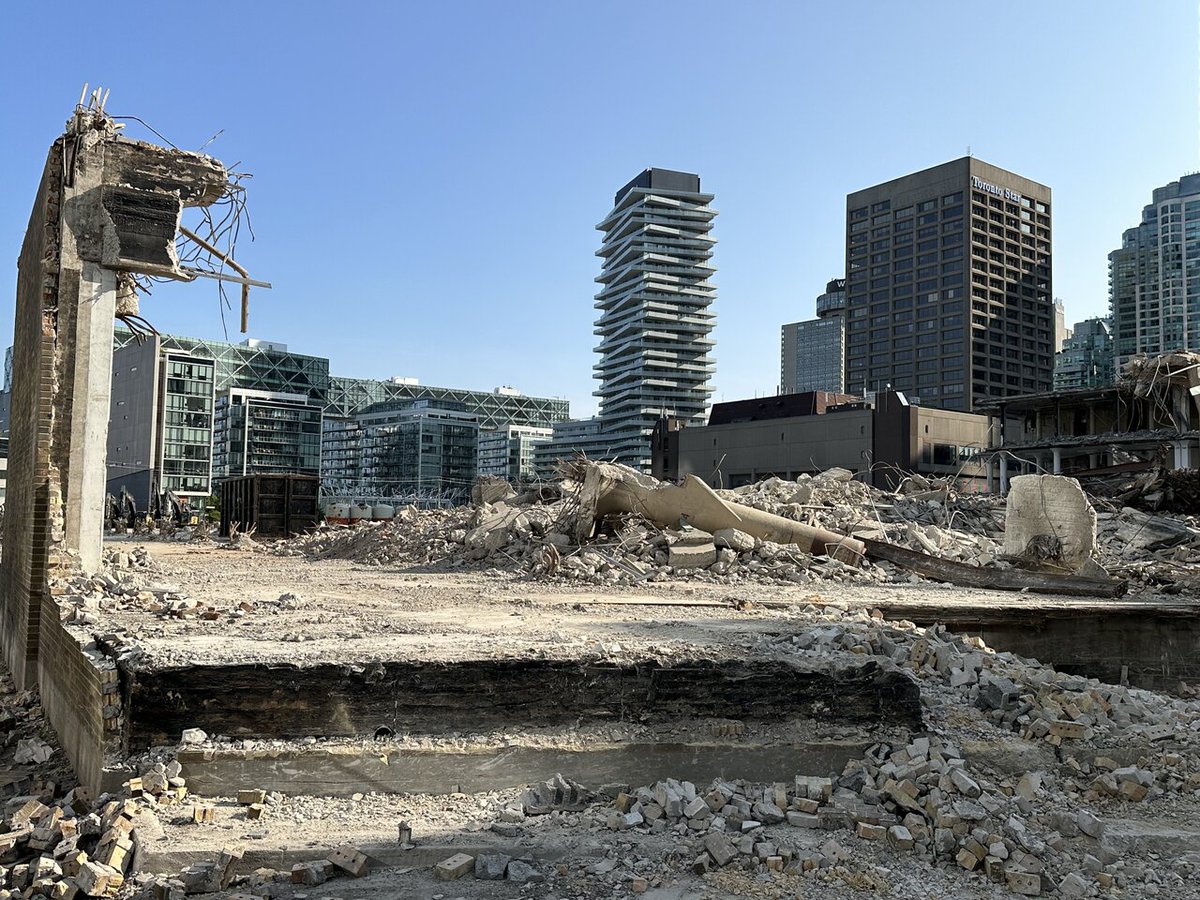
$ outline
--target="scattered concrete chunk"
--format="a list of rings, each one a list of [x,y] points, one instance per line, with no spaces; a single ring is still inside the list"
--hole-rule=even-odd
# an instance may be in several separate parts
[[[474,869],[475,858],[465,853],[457,853],[436,864],[433,869],[434,877],[439,880],[456,880]]]
[[[1025,896],[1039,896],[1041,892],[1041,875],[1009,868],[1005,872],[1005,881],[1010,890]]]
[[[474,869],[475,877],[482,880],[503,880],[511,858],[507,855],[499,853],[483,853],[475,858]],[[593,872],[593,874],[603,874],[603,872]],[[605,862],[613,862],[609,860]]]
[[[354,877],[360,877],[366,873],[369,863],[368,857],[356,848],[350,845],[342,845],[330,853],[327,859],[336,866]]]
[[[507,866],[507,880],[519,884],[540,883],[545,881],[545,875],[528,862],[521,860],[512,860]]]
[[[710,833],[705,836],[704,847],[718,867],[723,867],[733,860],[737,854],[735,849],[727,837],[721,834]]]

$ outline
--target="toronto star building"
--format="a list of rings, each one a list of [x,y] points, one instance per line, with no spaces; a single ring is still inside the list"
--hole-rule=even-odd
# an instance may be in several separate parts
[[[973,157],[966,157],[848,194],[846,212],[846,392],[860,396],[889,389],[902,391],[923,405],[968,411],[985,398],[1047,390],[1051,387],[1054,349],[1054,313],[1051,278],[1051,190],[1046,186]]]

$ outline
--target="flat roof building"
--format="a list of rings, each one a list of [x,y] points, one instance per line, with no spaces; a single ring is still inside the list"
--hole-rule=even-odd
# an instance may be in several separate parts
[[[1055,356],[1054,391],[1076,388],[1098,388],[1111,385],[1115,380],[1115,360],[1109,320],[1102,318],[1091,318],[1078,323],[1069,331],[1070,335],[1064,342],[1062,349]]]
[[[436,404],[429,401],[380,403],[357,414],[361,452],[359,493],[372,496],[394,498],[398,501],[427,507],[457,505],[467,502],[477,473],[478,435],[478,417],[460,404]]]
[[[540,428],[510,424],[499,429],[479,431],[478,444],[478,474],[504,478],[514,485],[539,480],[535,462],[536,447],[551,440],[553,432],[552,428]]]
[[[181,498],[203,498],[211,494],[213,479],[212,461],[215,407],[215,362],[212,358],[165,348],[158,337],[152,334],[142,343],[130,343],[113,352],[107,455],[106,492],[115,496],[125,489],[132,495],[139,510],[145,511],[164,491],[172,491]]]
[[[1047,389],[1051,386],[1055,332],[1051,277],[1051,193],[1048,187],[970,156],[847,195],[846,366],[845,391],[856,394],[893,389],[910,394],[924,405],[967,411],[984,399]]]
[[[812,392],[714,405],[708,426],[683,428],[674,435],[678,459],[663,474],[670,479],[694,475],[715,488],[735,488],[772,476],[790,479],[836,467],[847,468],[865,482],[891,489],[910,472],[957,479],[964,490],[985,490],[984,471],[977,458],[987,443],[988,418],[976,414],[913,406],[901,392],[881,392],[871,402],[842,395]]]
[[[817,318],[783,325],[781,329],[781,376],[779,393],[784,394],[817,391],[842,392],[844,383],[845,365],[845,279],[833,279],[827,284],[825,293],[818,296],[816,303]]]
[[[319,403],[302,394],[231,387],[218,392],[214,428],[213,471],[216,479],[255,474],[291,474],[320,475],[322,409]]]

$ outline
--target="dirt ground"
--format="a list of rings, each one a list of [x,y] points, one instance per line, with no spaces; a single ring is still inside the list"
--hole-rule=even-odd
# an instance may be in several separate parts
[[[1077,610],[1082,616],[1102,603],[1111,609],[1117,602],[974,590],[931,584],[860,585],[827,580],[818,586],[785,584],[729,586],[681,582],[648,583],[637,589],[541,581],[507,572],[366,566],[343,560],[310,560],[228,548],[222,545],[152,542],[144,545],[165,571],[148,579],[151,587],[174,590],[216,610],[215,619],[160,617],[136,603],[103,612],[104,627],[126,629],[136,635],[151,665],[263,661],[307,663],[347,659],[418,659],[451,661],[497,655],[575,656],[583,649],[602,650],[674,643],[726,651],[744,637],[771,632],[791,606],[833,604],[850,609],[896,604],[947,611],[1005,607],[1031,613],[1043,610]],[[1156,605],[1200,609],[1200,603],[1150,594],[1119,602],[1135,608]],[[125,539],[108,539],[107,548],[134,545]],[[285,592],[297,595],[295,601],[277,603]]]
[[[679,582],[650,583],[636,589],[539,581],[499,571],[365,566],[342,560],[311,560],[204,544],[159,541],[144,544],[155,564],[144,579],[155,596],[180,595],[200,601],[199,615],[179,618],[151,611],[143,597],[100,609],[97,630],[127,629],[146,654],[139,665],[172,667],[198,663],[289,662],[413,659],[447,661],[500,656],[564,658],[701,648],[714,656],[744,657],[785,633],[801,609],[831,605],[852,611],[896,604],[949,611],[1001,606],[1024,612],[1096,610],[1098,601],[971,590],[926,584],[719,585]],[[615,833],[605,825],[603,807],[527,818],[508,835],[490,829],[516,800],[516,790],[468,795],[367,794],[353,798],[280,796],[253,822],[231,797],[218,798],[214,825],[192,825],[185,805],[158,808],[159,834],[148,844],[152,871],[170,871],[232,845],[246,849],[246,865],[288,869],[296,859],[320,859],[332,847],[349,841],[374,858],[372,873],[361,879],[338,877],[315,887],[274,882],[256,892],[285,900],[358,900],[362,898],[589,898],[640,896],[670,900],[686,898],[887,896],[901,898],[995,898],[1015,896],[1005,887],[960,870],[939,868],[843,830],[832,836],[851,853],[847,866],[799,876],[741,870],[736,864],[700,877],[690,871],[689,844],[680,835]],[[1200,868],[1200,833],[1191,830],[1200,813],[1200,798],[1184,794],[1152,809],[1127,806],[1110,811],[1111,821],[1133,827],[1148,848],[1137,857],[1139,891],[1146,868],[1162,870],[1161,897],[1200,897],[1181,881]],[[474,880],[436,881],[430,866],[455,852],[490,849],[530,858],[548,881],[529,885]],[[959,722],[926,697],[931,726],[973,730],[987,742],[1007,739],[972,710]],[[773,825],[765,836],[802,854],[829,841],[831,833]],[[1161,604],[1191,608],[1178,598],[1142,596],[1121,602],[1133,607]],[[395,837],[400,820],[412,825],[416,848],[402,851]],[[131,549],[136,542],[110,538],[106,549]]]

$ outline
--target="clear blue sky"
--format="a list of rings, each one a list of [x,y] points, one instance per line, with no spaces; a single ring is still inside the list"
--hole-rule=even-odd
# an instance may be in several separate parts
[[[60,2],[7,7],[0,39],[0,161],[4,199],[0,214],[0,341],[10,342],[16,258],[45,155],[86,81],[111,88],[110,113],[138,115],[181,147],[196,149],[223,128],[207,151],[254,174],[248,198],[258,241],[239,246],[241,261],[276,289],[254,293],[250,334],[331,358],[334,373],[375,377],[414,375],[425,383],[486,389],[509,383],[529,393],[568,397],[577,416],[592,412],[597,231],[617,188],[650,164],[699,172],[717,207],[717,400],[772,392],[778,382],[779,325],[812,316],[815,296],[844,268],[844,200],[848,192],[971,152],[1052,187],[1054,202],[1054,286],[1072,321],[1106,312],[1107,257],[1157,186],[1198,168],[1197,13],[1193,0],[1053,2],[562,2],[539,2],[145,4]],[[222,337],[215,285],[204,282],[158,290],[141,310],[163,332]]]

